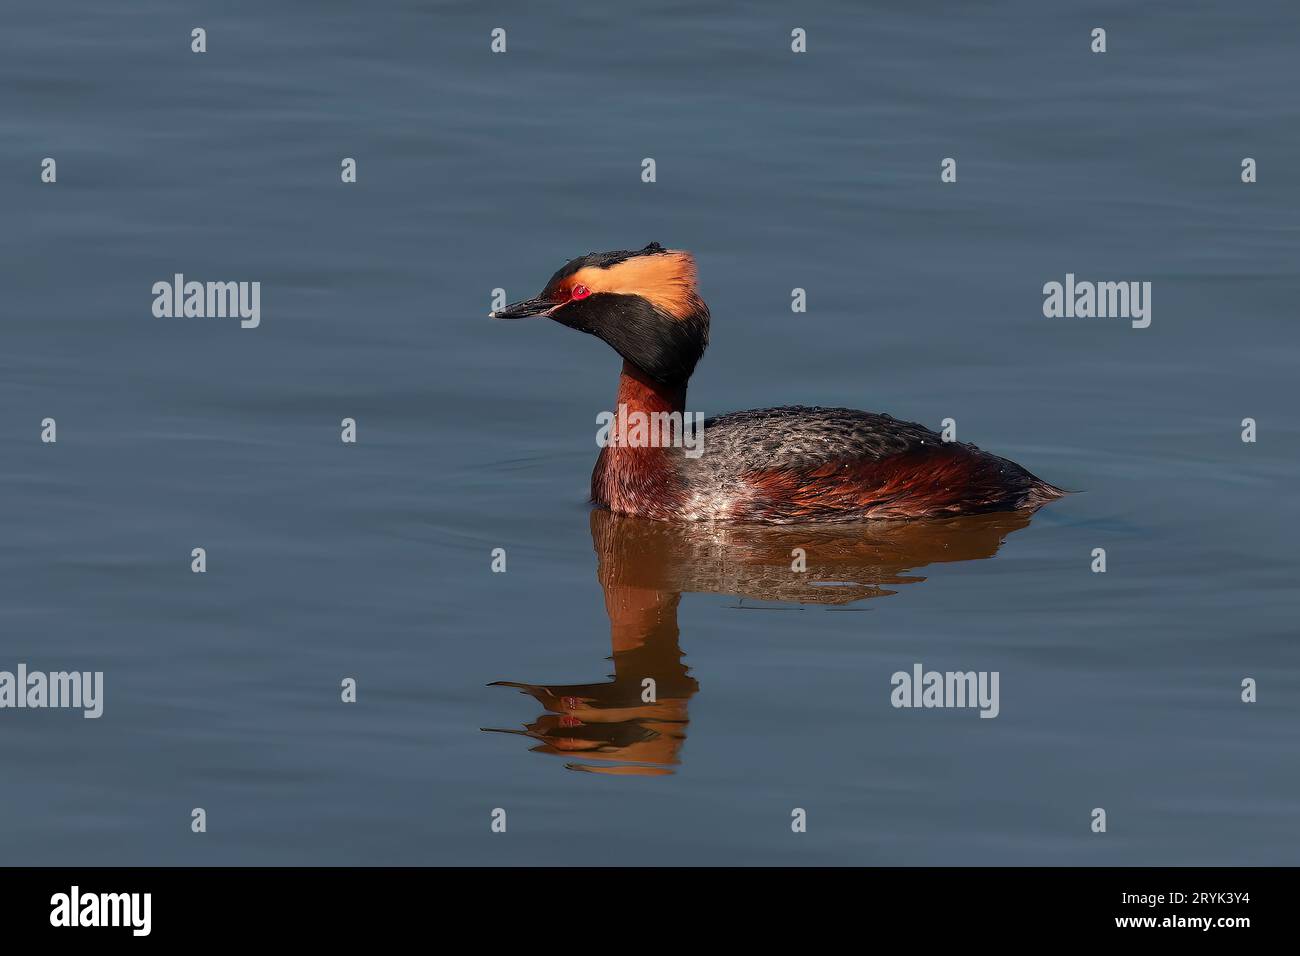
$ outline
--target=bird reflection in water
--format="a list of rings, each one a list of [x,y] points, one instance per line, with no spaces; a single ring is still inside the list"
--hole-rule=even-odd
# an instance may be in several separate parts
[[[614,672],[611,681],[549,686],[502,680],[490,686],[514,687],[534,698],[546,712],[520,730],[484,730],[525,735],[537,741],[534,752],[582,758],[566,768],[587,772],[628,775],[663,775],[679,762],[688,722],[688,702],[700,687],[683,662],[676,612],[683,592],[722,593],[746,599],[807,605],[843,605],[896,593],[895,586],[925,581],[915,570],[932,564],[994,557],[1007,535],[1029,524],[1031,512],[1008,512],[946,519],[842,525],[753,526],[662,522],[593,510],[590,519],[598,575],[610,622]],[[794,571],[798,548],[806,555],[806,571]]]

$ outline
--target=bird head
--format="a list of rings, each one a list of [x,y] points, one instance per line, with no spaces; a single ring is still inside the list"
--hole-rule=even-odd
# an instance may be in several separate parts
[[[709,311],[697,292],[695,260],[689,253],[652,243],[641,249],[593,253],[571,260],[551,277],[537,297],[517,302],[491,313],[492,318],[505,319],[545,316],[573,329],[598,336],[616,350],[624,359],[664,385],[685,385],[708,344]]]

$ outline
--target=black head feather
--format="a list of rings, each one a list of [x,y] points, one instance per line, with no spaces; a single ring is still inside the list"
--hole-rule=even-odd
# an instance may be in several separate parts
[[[555,273],[547,284],[548,288],[581,270],[588,267],[607,268],[633,258],[648,255],[665,254],[669,251],[656,242],[652,242],[639,250],[619,250],[604,252],[595,252],[573,259]]]

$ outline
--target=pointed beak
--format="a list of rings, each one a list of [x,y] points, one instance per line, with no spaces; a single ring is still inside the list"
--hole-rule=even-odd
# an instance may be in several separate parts
[[[488,317],[499,319],[515,319],[547,314],[551,310],[562,304],[540,296],[539,297],[510,304],[499,310],[490,313]]]

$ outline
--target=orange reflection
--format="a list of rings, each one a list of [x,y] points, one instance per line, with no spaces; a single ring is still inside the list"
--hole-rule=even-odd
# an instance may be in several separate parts
[[[653,521],[594,510],[589,519],[611,631],[614,672],[610,681],[546,686],[506,680],[491,685],[515,687],[533,697],[546,712],[520,730],[496,730],[535,738],[534,752],[581,757],[583,762],[566,764],[570,770],[625,775],[662,775],[679,763],[688,723],[688,702],[700,687],[683,662],[676,612],[683,592],[723,593],[749,599],[802,604],[842,605],[895,593],[894,586],[925,581],[915,571],[930,564],[991,558],[1009,534],[1028,525],[1031,512],[1010,512],[931,521],[881,522],[846,525],[759,526],[684,524]],[[805,570],[797,572],[798,548],[804,552]]]

